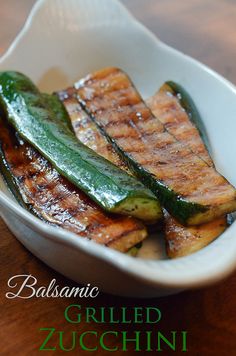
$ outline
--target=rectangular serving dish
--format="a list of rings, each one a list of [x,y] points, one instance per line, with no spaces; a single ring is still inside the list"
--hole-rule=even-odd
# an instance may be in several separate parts
[[[130,14],[117,0],[39,0],[32,10],[23,29],[0,61],[0,70],[10,69],[18,70],[26,74],[36,82],[43,91],[50,92],[64,88],[90,72],[108,66],[117,66],[126,71],[132,79],[144,98],[151,96],[163,82],[170,79],[179,83],[187,89],[193,98],[204,120],[209,135],[214,160],[218,169],[232,184],[236,185],[236,167],[233,163],[236,150],[235,132],[236,128],[236,91],[234,86],[210,69],[191,58],[165,45],[136,20]],[[83,239],[72,233],[45,224],[18,205],[1,178],[0,183],[0,213],[7,225],[15,235],[30,251],[47,264],[64,275],[80,283],[91,283],[99,286],[100,290],[119,295],[141,297],[154,297],[178,292],[179,290],[211,284],[223,278],[236,268],[236,227],[235,223],[216,240],[204,249],[189,256],[173,260],[167,260],[162,252],[162,244],[156,235],[145,244],[143,254],[152,258],[133,258]],[[156,255],[148,252],[156,248],[158,259],[153,258]]]

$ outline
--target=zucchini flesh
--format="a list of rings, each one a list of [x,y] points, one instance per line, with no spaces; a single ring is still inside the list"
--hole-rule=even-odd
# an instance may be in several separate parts
[[[201,225],[188,227],[184,226],[179,223],[169,214],[165,210],[164,216],[165,228],[166,250],[168,257],[173,258],[182,257],[188,255],[197,251],[205,247],[223,233],[228,226],[227,219],[226,217],[222,217],[205,224]]]
[[[68,126],[68,122],[63,122],[63,120],[57,120],[56,116],[53,110],[48,106],[44,96],[42,96],[30,79],[20,73],[14,72],[2,72],[0,75],[0,101],[1,107],[9,123],[14,127],[21,137],[34,146],[46,159],[50,161],[60,174],[64,176],[93,199],[98,204],[106,211],[116,213],[133,216],[147,221],[154,222],[161,218],[162,214],[159,202],[152,192],[136,179],[120,169],[78,141]]]
[[[108,140],[101,132],[97,126],[86,112],[82,107],[76,98],[76,90],[72,87],[71,87],[57,93],[57,94],[65,110],[66,110],[75,134],[78,140],[91,149],[123,170],[125,170],[128,174],[133,175],[126,164],[123,160],[117,153],[110,142]]]
[[[188,101],[189,95],[184,91],[184,97],[179,95],[179,90],[174,92],[173,85],[169,87],[169,82],[164,84],[154,96],[147,100],[147,104],[156,117],[160,120],[167,130],[177,139],[192,150],[196,154],[200,156],[209,166],[215,166],[203,142],[201,137],[206,137],[206,132],[199,115],[197,117],[197,110],[192,100]],[[208,223],[197,226],[187,227],[180,224],[169,214],[165,210],[164,215],[165,234],[167,255],[171,258],[181,257],[197,251],[206,246],[224,232],[228,225],[227,217],[221,217]],[[199,121],[201,124],[200,128],[195,126]],[[194,123],[190,118],[195,117]],[[190,111],[196,115],[189,115]],[[200,135],[200,130],[204,134]],[[183,102],[185,106],[183,108]]]
[[[208,223],[195,227],[185,227],[179,223],[165,211],[164,218],[164,225],[167,251],[167,255],[171,258],[180,257],[194,252],[204,247],[220,235],[228,227],[227,218],[223,217]],[[69,88],[58,93],[58,95],[68,113],[75,133],[78,139],[83,143],[95,151],[121,168],[129,171],[128,168],[116,152],[105,136],[101,133],[97,126],[83,109],[76,98],[74,88]],[[163,107],[163,94],[161,91],[161,97],[159,98],[160,93],[158,93],[147,101],[148,104],[153,112]],[[136,247],[133,247],[128,253],[132,255],[136,255],[138,251]],[[199,144],[205,148],[197,131],[195,135]],[[167,92],[168,99],[170,98],[171,102],[177,100],[176,96],[171,98]],[[172,103],[168,102],[169,106],[165,107],[164,112],[167,112]],[[162,112],[158,112],[159,118],[161,121],[163,116]],[[177,120],[179,116],[173,115],[173,121]],[[189,119],[188,118],[183,122],[188,126]],[[183,112],[182,107],[178,107],[178,111]],[[184,135],[181,139],[185,138],[188,136]],[[190,140],[187,140],[186,144],[188,144]],[[213,163],[209,156],[209,160]],[[194,146],[196,149],[196,144]]]
[[[200,114],[194,102],[191,97],[185,89],[180,85],[175,82],[171,81],[167,81],[164,85],[168,88],[169,92],[177,98],[181,106],[185,111],[187,114],[189,119],[197,129],[203,142],[204,142],[205,150],[206,148],[210,154],[211,152],[211,148],[209,138],[204,124]]]
[[[0,119],[0,160],[1,172],[4,177],[9,188],[20,203],[42,220],[52,225],[61,227],[67,230],[75,233],[82,237],[123,252],[127,252],[131,248],[146,238],[147,234],[146,229],[140,221],[131,217],[107,214],[94,202],[80,190],[59,174],[55,168],[31,146],[18,136],[18,135],[4,120]]]
[[[103,135],[97,126],[90,117],[81,106],[76,97],[76,91],[72,86],[66,89],[58,92],[56,94],[60,100],[64,109],[67,113],[76,136],[81,142],[105,158],[113,163],[120,168],[124,170],[129,174],[132,174],[125,162],[121,158],[114,149],[110,142],[108,140],[105,135]],[[142,245],[142,242],[137,245],[133,247],[126,253],[134,257],[138,254],[138,252]]]
[[[209,154],[210,150],[209,140],[201,118],[193,101],[184,89],[173,82],[166,82],[159,90],[156,94],[147,101],[147,105],[149,106],[153,113],[162,123],[165,126],[166,130],[182,143],[189,147],[193,152],[204,160],[209,166],[214,166]],[[174,88],[179,88],[179,91],[174,91]],[[180,94],[180,89],[182,94]],[[189,98],[189,102],[187,98]]]
[[[79,102],[110,140],[116,149],[124,158],[133,171],[158,197],[166,209],[181,223],[187,225],[198,225],[212,220],[236,209],[236,192],[234,187],[212,167],[208,166],[203,160],[186,147],[165,129],[162,123],[156,118],[144,103],[126,74],[117,68],[107,68],[88,76],[75,84]]]

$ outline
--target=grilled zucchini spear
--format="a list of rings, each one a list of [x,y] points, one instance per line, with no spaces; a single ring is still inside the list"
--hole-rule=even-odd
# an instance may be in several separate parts
[[[132,247],[147,237],[147,231],[140,221],[130,217],[107,214],[94,202],[80,190],[59,174],[55,168],[30,145],[20,138],[18,134],[4,120],[0,119],[0,165],[1,171],[10,189],[20,204],[27,208],[41,219],[52,225],[58,226],[75,233],[82,237],[123,252],[127,252]]]
[[[206,224],[190,227],[183,226],[179,223],[165,211],[165,232],[167,247],[167,255],[172,258],[183,256],[189,254],[202,248],[208,244],[223,232],[227,226],[227,219],[223,217]],[[130,173],[129,169],[124,162],[115,151],[111,144],[101,132],[93,121],[83,109],[76,98],[76,90],[71,87],[64,91],[59,92],[58,95],[65,107],[71,120],[74,131],[78,139],[86,145],[121,168],[126,170]],[[171,120],[177,123],[172,132],[174,135],[179,133],[178,129],[180,125],[185,134],[179,138],[183,143],[187,144],[191,143],[191,148],[195,148],[197,152],[202,152],[208,157],[210,162],[212,162],[208,154],[196,128],[189,120],[187,113],[183,118],[183,108],[179,104],[177,97],[170,96],[167,86],[165,84],[165,91],[163,86],[158,93],[148,100],[147,103],[151,109],[165,125],[168,113],[172,113],[168,117],[168,122],[171,127]],[[194,139],[190,140],[188,136],[194,134]],[[173,108],[175,104],[175,111]]]
[[[229,212],[236,210],[236,189],[212,167],[186,147],[167,131],[163,125],[152,113],[142,100],[127,75],[117,68],[107,68],[86,77],[75,85],[79,101],[111,141],[118,152],[122,155],[134,172],[158,197],[167,210],[181,223],[187,225],[198,225],[212,220]]]
[[[34,146],[42,155],[54,165],[58,172],[64,176],[93,199],[98,204],[105,210],[109,212],[134,216],[149,222],[154,222],[161,218],[162,212],[158,201],[151,191],[147,189],[144,185],[134,178],[112,164],[78,141],[71,130],[68,127],[68,123],[58,122],[54,113],[47,105],[45,98],[40,93],[33,83],[25,75],[15,72],[2,72],[0,75],[0,103],[8,121],[24,139]]]
[[[169,132],[177,139],[205,161],[208,165],[213,167],[214,164],[208,152],[210,149],[209,143],[205,129],[199,114],[192,100],[183,88],[177,84],[172,82],[166,82],[154,96],[147,100],[147,104],[155,115],[162,123]],[[227,217],[221,217],[211,222],[196,226],[188,227],[179,224],[166,210],[164,215],[165,227],[165,236],[168,256],[174,258],[184,256],[199,250],[207,245],[224,232],[228,225]]]

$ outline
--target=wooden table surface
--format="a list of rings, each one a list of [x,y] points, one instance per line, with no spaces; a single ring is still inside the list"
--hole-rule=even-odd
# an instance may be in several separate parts
[[[207,64],[236,84],[236,1],[230,0],[123,0],[132,13],[164,41],[173,46]],[[93,303],[97,306],[154,306],[161,309],[163,317],[158,327],[167,337],[170,330],[188,330],[188,350],[190,355],[216,355],[227,356],[235,354],[236,346],[236,274],[219,284],[205,289],[185,292],[178,295],[158,299],[144,300],[120,298],[102,294],[91,303],[91,300],[80,300],[79,303],[84,307]],[[68,305],[79,301],[75,299],[51,299],[9,300],[5,298],[8,278],[16,274],[31,274],[37,277],[40,285],[47,285],[55,277],[61,286],[74,284],[43,264],[26,250],[13,236],[2,221],[0,221],[0,308],[1,312],[0,325],[0,355],[38,355],[38,349],[42,338],[38,330],[43,327],[53,326],[68,333],[65,340],[69,343],[70,339],[69,331],[76,330],[74,325],[65,322],[63,316],[64,309]],[[31,7],[35,1],[0,0],[0,55],[5,50],[21,27]],[[89,328],[101,333],[112,328],[105,324],[92,324]],[[129,325],[125,327],[131,333],[135,329],[135,325]],[[79,331],[88,329],[88,325],[81,323]],[[142,331],[151,329],[144,324],[141,328]],[[95,355],[104,355],[105,351],[96,351]],[[172,351],[162,351],[163,355],[170,355]],[[59,352],[45,352],[44,354],[58,354]],[[71,354],[88,354],[78,351]],[[122,350],[115,353],[121,356]],[[137,354],[130,350],[129,355]],[[177,351],[177,355],[183,352]]]

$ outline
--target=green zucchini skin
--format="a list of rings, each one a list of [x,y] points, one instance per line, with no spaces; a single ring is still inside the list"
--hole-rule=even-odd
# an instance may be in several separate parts
[[[197,128],[202,139],[209,153],[211,154],[211,147],[208,135],[204,124],[200,114],[193,100],[186,90],[180,85],[176,83],[173,81],[168,81],[164,84],[169,87],[170,91],[173,95],[177,97],[181,105],[187,113],[189,117],[192,122],[196,127]]]
[[[155,178],[144,168],[132,159],[125,151],[120,149],[115,140],[112,140],[106,133],[106,131],[101,128],[101,129],[108,139],[116,149],[126,162],[128,166],[131,171],[135,175],[146,185],[158,196],[161,203],[168,210],[172,212],[173,216],[177,217],[178,221],[185,225],[188,220],[193,216],[207,211],[207,208],[197,203],[193,203],[186,200],[180,196],[173,190],[169,188],[166,184],[159,180]]]
[[[42,96],[46,102],[47,106],[52,110],[54,115],[56,116],[57,120],[61,125],[65,125],[67,129],[71,130],[72,134],[74,132],[73,129],[71,122],[71,121],[64,106],[56,94],[52,94],[42,93]]]
[[[77,98],[84,109],[111,142],[116,150],[124,159],[133,173],[150,189],[156,194],[165,208],[183,225],[199,225],[236,210],[236,190],[225,178],[213,168],[209,166],[190,149],[178,141],[174,135],[170,134],[161,122],[146,105],[130,79],[121,69],[109,67],[90,74],[74,84]]]
[[[0,72],[0,106],[6,117],[8,122],[16,129],[20,136],[31,144],[46,158],[51,162],[58,172],[87,194],[93,200],[105,210],[111,212],[138,217],[138,218],[155,222],[162,217],[162,211],[159,202],[151,191],[136,179],[120,169],[78,141],[73,133],[68,126],[69,121],[59,120],[37,88],[26,76],[19,72]]]
[[[125,216],[113,214],[107,214],[95,203],[79,189],[78,189],[66,179],[61,176],[44,157],[39,154],[34,148],[23,140],[7,122],[0,117],[0,143],[2,150],[0,157],[1,172],[5,179],[8,187],[21,205],[42,220],[48,224],[57,227],[73,232],[79,236],[117,250],[125,252],[147,237],[147,232],[143,224],[139,220]]]
[[[15,177],[12,173],[8,163],[5,158],[4,151],[3,153],[2,144],[0,140],[0,171],[5,181],[8,188],[15,198],[20,205],[45,222],[48,223],[48,221],[42,218],[42,217],[33,207],[29,202],[26,203],[21,194],[19,190],[18,184]],[[42,93],[42,97],[46,100],[47,104],[53,111],[56,116],[58,121],[64,125],[66,124],[69,129],[73,130],[72,127],[71,122],[68,118],[67,112],[61,102],[56,95],[46,94],[48,93]],[[11,131],[12,139],[17,140],[17,133],[9,126],[9,130]],[[20,142],[20,137],[18,143]],[[2,120],[1,116],[0,120]]]

